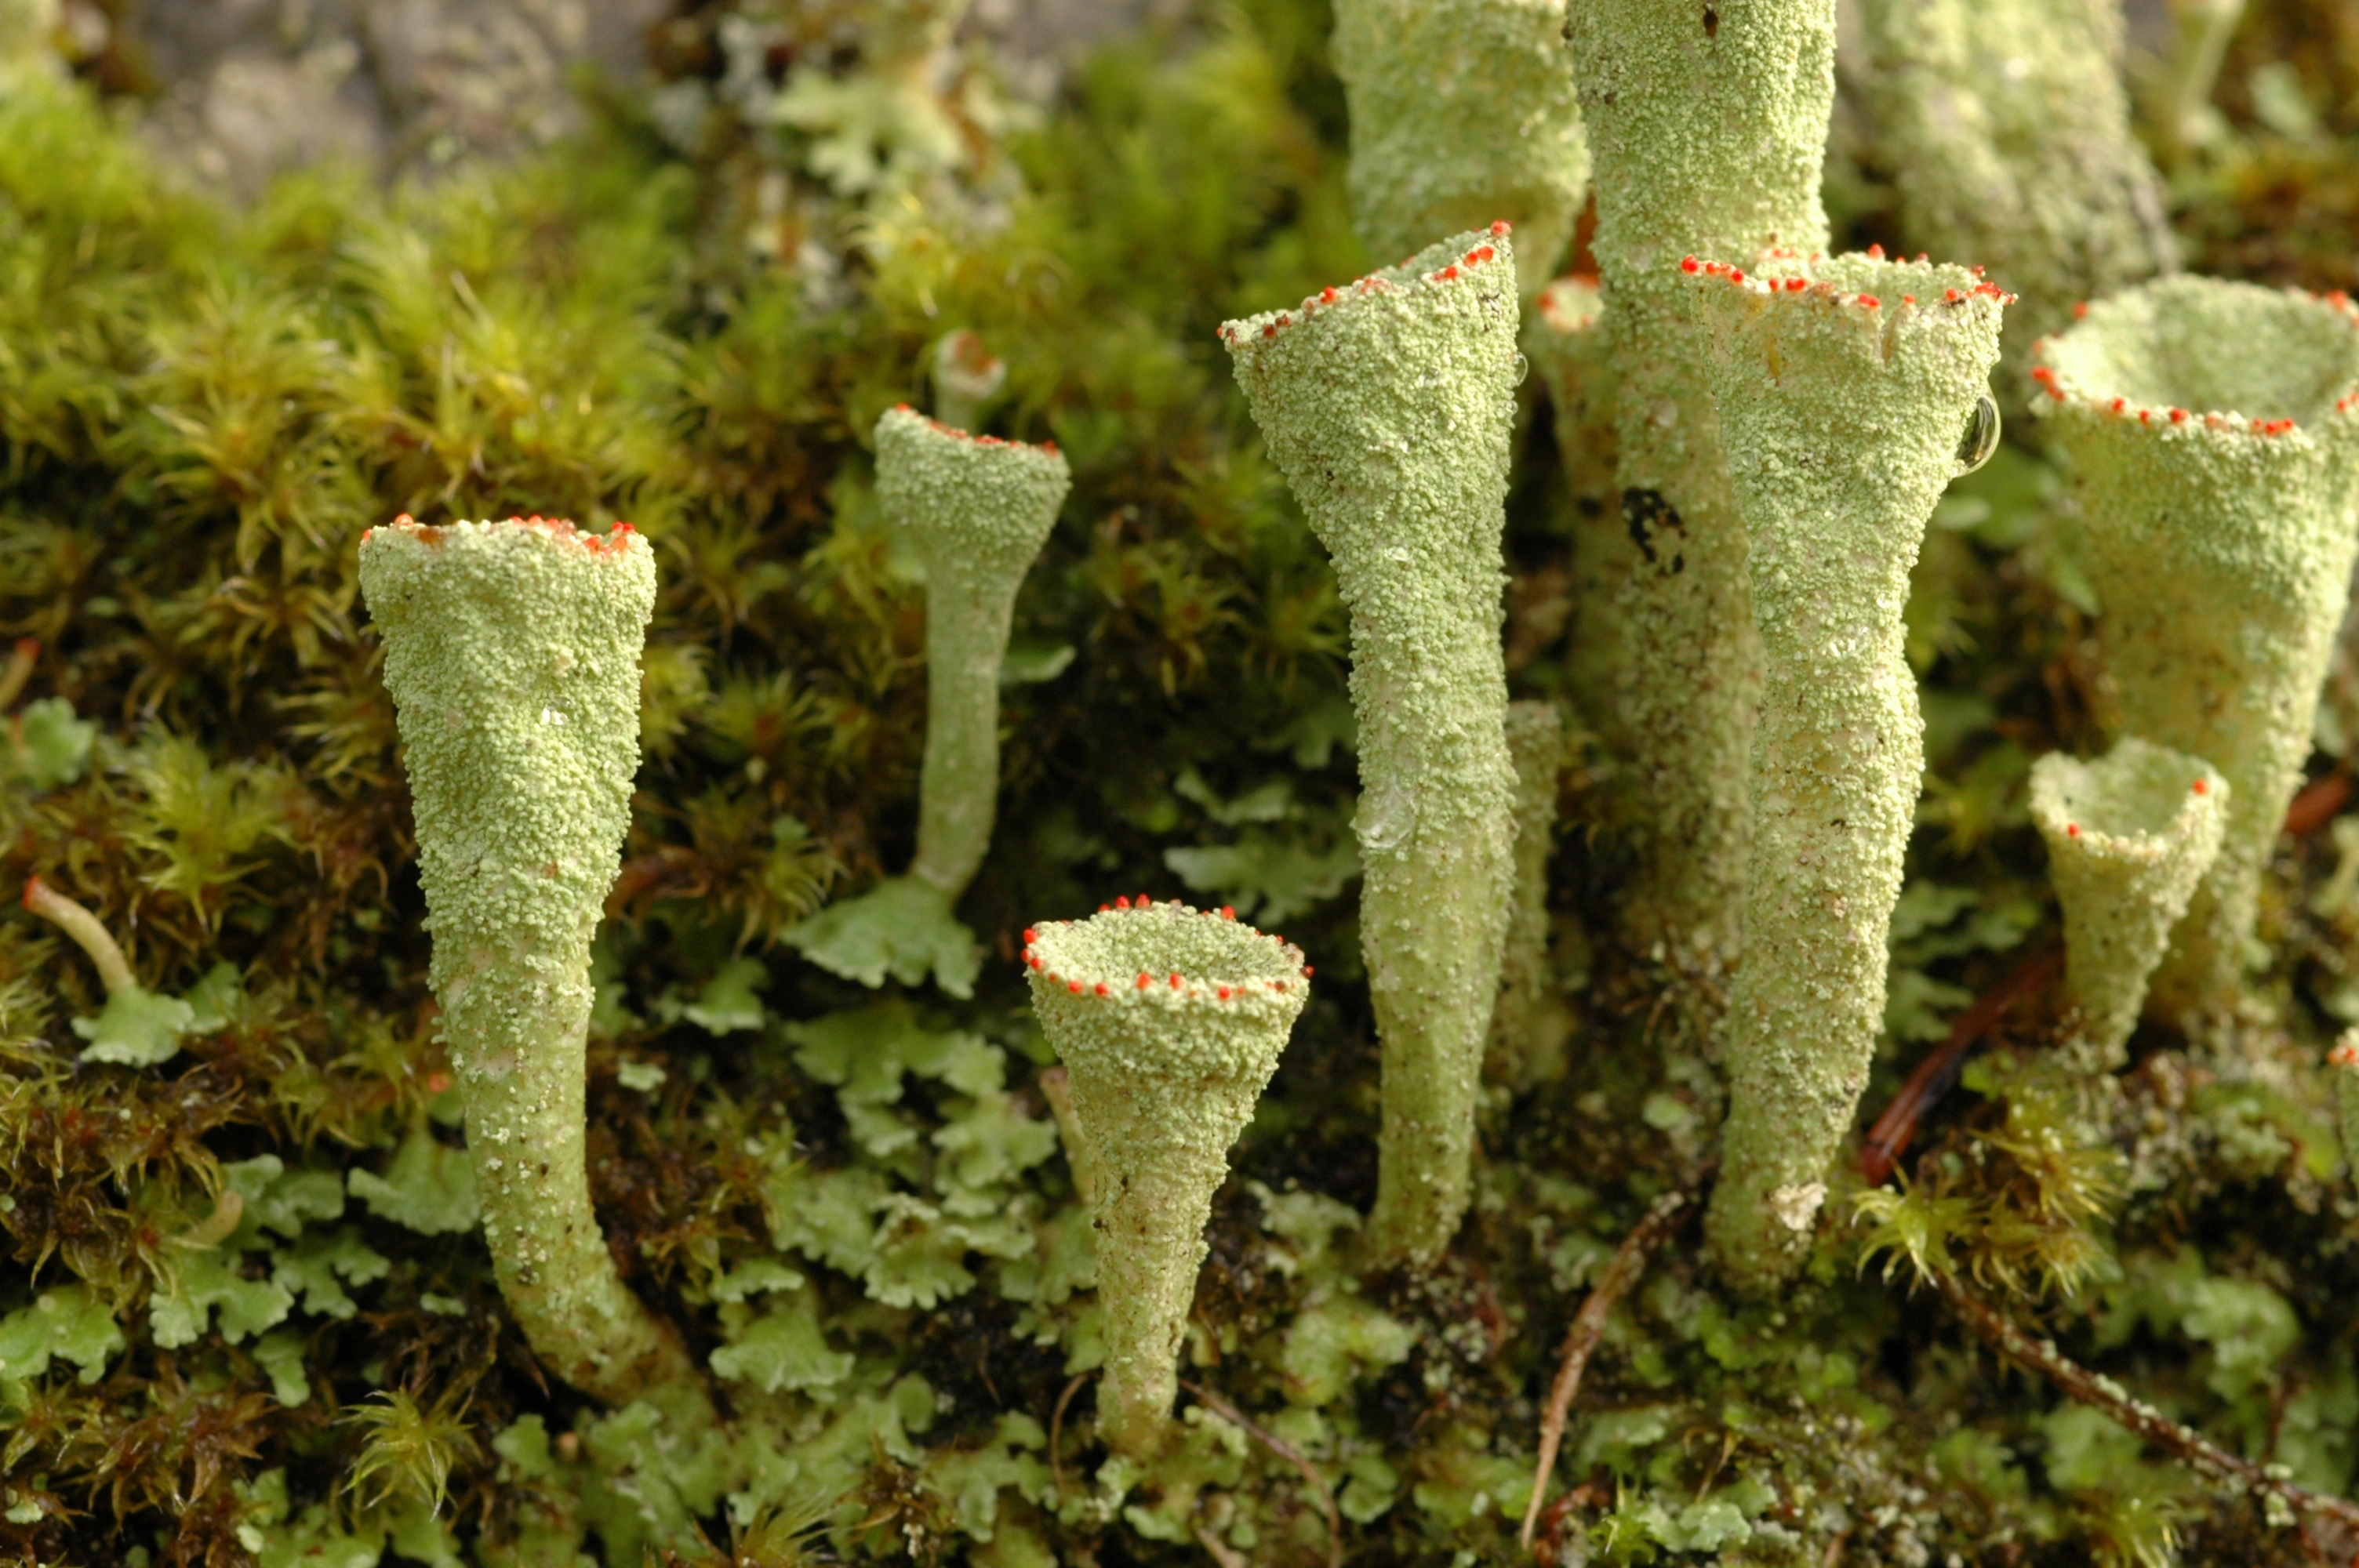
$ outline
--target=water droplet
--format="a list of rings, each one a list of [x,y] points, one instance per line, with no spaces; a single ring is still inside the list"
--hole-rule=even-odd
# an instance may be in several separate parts
[[[1519,351],[1513,361],[1513,384],[1520,386],[1528,375],[1530,367],[1527,358]]]
[[[1397,780],[1384,780],[1363,795],[1354,816],[1353,827],[1363,851],[1379,853],[1393,850],[1405,842],[1414,829],[1419,813],[1415,789]]]
[[[1968,417],[1955,453],[1957,466],[1953,477],[1972,473],[1985,464],[1995,452],[2001,438],[2001,421],[1998,408],[1993,398],[1986,395],[1980,397]]]

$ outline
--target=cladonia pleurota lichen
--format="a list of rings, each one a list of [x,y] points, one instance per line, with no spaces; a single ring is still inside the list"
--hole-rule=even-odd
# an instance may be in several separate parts
[[[1862,75],[1883,162],[1894,170],[1908,243],[1940,254],[1974,256],[2023,301],[2009,316],[2005,338],[2006,363],[2020,368],[2032,340],[2065,323],[2071,306],[2173,269],[2175,259],[2159,178],[2132,128],[2119,71],[2124,33],[2119,0],[1868,0],[1861,8],[1865,62]],[[2013,377],[2000,384],[2019,408]]]
[[[702,1380],[677,1336],[625,1288],[592,1210],[584,1162],[586,1030],[593,1000],[589,947],[618,867],[639,760],[640,656],[657,591],[653,549],[625,524],[602,538],[540,518],[424,526],[405,516],[362,537],[360,582],[385,647],[384,681],[394,700],[412,798],[420,874],[433,941],[429,979],[442,1010],[441,1029],[461,1087],[487,1242],[502,1290],[534,1351],[568,1384],[614,1404],[646,1399],[700,1424],[714,1419]]]
[[[2263,872],[2310,752],[2315,706],[2349,591],[2359,477],[2359,316],[2346,300],[2192,276],[2162,280],[2090,307],[2078,325],[2035,349],[2036,407],[2047,415],[2073,466],[2083,514],[2085,568],[2103,607],[2099,628],[2107,672],[2119,696],[2121,730],[2214,762],[2233,787],[2223,848],[2183,916],[2152,986],[2150,1004],[2170,1013],[2225,1008],[2240,995]]]
[[[1745,947],[1732,995],[1727,1048],[1731,1104],[1706,1230],[1716,1260],[1738,1288],[1760,1292],[1792,1273],[1807,1252],[1830,1159],[1850,1127],[1883,1020],[1889,925],[1922,778],[1922,725],[1901,622],[1911,571],[1932,509],[1953,474],[1996,359],[2005,295],[1964,268],[1887,262],[1871,254],[1808,261],[1767,256],[1756,275],[1714,262],[1666,264],[1685,281],[1712,338],[1708,371],[1741,524],[1750,539],[1751,600],[1765,648],[1765,681],[1749,768],[1753,834],[1745,915]]]
[[[1560,1068],[1563,1021],[1550,1016],[1557,988],[1549,963],[1548,869],[1552,851],[1560,784],[1569,754],[1562,714],[1552,702],[1521,701],[1508,705],[1505,732],[1515,773],[1513,873],[1486,1076],[1517,1087],[1531,1087]]]
[[[1447,235],[1506,219],[1515,228],[1520,284],[1527,294],[1544,284],[1571,238],[1585,195],[1588,164],[1571,73],[1563,48],[1564,0],[1337,0],[1332,55],[1349,105],[1352,153],[1348,179],[1356,229],[1373,254],[1406,257]]]
[[[1330,554],[1349,614],[1362,795],[1354,822],[1364,874],[1360,925],[1383,1054],[1379,1188],[1371,1230],[1378,1255],[1418,1262],[1443,1251],[1465,1210],[1482,1054],[1497,984],[1511,871],[1513,770],[1504,735],[1506,696],[1501,643],[1504,506],[1519,359],[1515,276],[1506,223],[1431,247],[1405,265],[1221,330],[1252,413],[1316,534]]]
[[[858,898],[839,903],[787,934],[786,940],[830,971],[877,987],[888,973],[904,984],[918,985],[929,975],[952,996],[969,997],[981,958],[973,935],[951,912],[981,867],[992,837],[999,786],[999,688],[1017,590],[1051,529],[1071,483],[1069,467],[1055,448],[976,436],[917,414],[905,405],[887,411],[875,427],[879,503],[886,516],[913,544],[927,571],[928,728],[922,765],[917,849],[909,870]]]
[[[1142,1459],[1159,1448],[1170,1421],[1180,1347],[1193,1299],[1212,1199],[1226,1174],[1228,1151],[1249,1122],[1308,996],[1310,973],[1299,949],[1219,913],[1140,897],[1079,922],[1047,923],[1024,933],[1033,1009],[1068,1071],[1067,1090],[1093,1196],[1105,1355],[1097,1400],[1099,1433],[1119,1452]]]
[[[2042,757],[2033,765],[2029,793],[2030,814],[2049,849],[2050,878],[2061,906],[2066,945],[2066,987],[2077,1017],[2071,1026],[2087,1049],[2090,1067],[2107,1072],[2121,1066],[2152,975],[2200,880],[2219,853],[2233,788],[2206,761],[2127,736],[2102,759],[2086,762],[2058,752]]]
[[[1699,6],[1653,0],[1585,0],[1568,8],[1566,27],[1593,166],[1598,225],[1591,244],[1603,275],[1605,330],[1614,363],[1623,531],[1609,566],[1620,614],[1584,631],[1624,644],[1599,662],[1623,681],[1614,698],[1630,750],[1620,784],[1642,862],[1623,907],[1624,924],[1639,946],[1660,938],[1733,953],[1738,939],[1746,851],[1746,767],[1762,657],[1750,605],[1744,529],[1732,503],[1718,424],[1704,377],[1705,346],[1675,268],[1683,254],[1742,259],[1776,244],[1809,252],[1827,243],[1820,183],[1833,96],[1834,0],[1758,0]]]

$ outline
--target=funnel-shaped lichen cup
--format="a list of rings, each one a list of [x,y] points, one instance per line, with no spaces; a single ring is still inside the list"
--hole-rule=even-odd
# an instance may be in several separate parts
[[[1169,1422],[1180,1345],[1201,1262],[1212,1200],[1227,1172],[1228,1151],[1248,1123],[1309,994],[1301,951],[1220,913],[1142,899],[1079,922],[1049,923],[1027,932],[1026,959],[1036,1015],[1068,1070],[1071,1102],[1094,1187],[1098,1292],[1105,1321],[1105,1362],[1098,1398],[1101,1433],[1117,1451],[1142,1457],[1158,1448]]]
[[[2072,462],[2083,513],[2086,569],[2100,600],[2105,666],[2119,694],[2121,730],[2214,762],[2233,787],[2223,847],[2197,890],[2154,981],[2150,1003],[2171,1014],[2224,1009],[2239,998],[2263,872],[2309,752],[2316,701],[2346,601],[2354,550],[2354,480],[2359,480],[2359,316],[2346,301],[2201,277],[2172,277],[2095,304],[2072,329],[2037,346],[2033,373],[2043,390],[2035,399]]]
[[[1744,953],[1732,994],[1728,1045],[1731,1102],[1707,1229],[1716,1260],[1740,1288],[1764,1291],[1791,1275],[1807,1253],[1831,1156],[1850,1128],[1883,1021],[1888,930],[1922,777],[1922,727],[1901,617],[1928,518],[1949,481],[1965,466],[1961,439],[1980,425],[2006,297],[1966,269],[1855,255],[1807,261],[1778,252],[1763,258],[1756,272],[1690,258],[1680,264],[1711,337],[1710,379],[1738,513],[1750,541],[1751,600],[1764,650],[1764,684],[1748,769],[1753,835],[1746,881]]]
[[[1562,43],[1563,0],[1338,0],[1332,53],[1348,101],[1352,152],[1348,178],[1355,227],[1367,248],[1378,257],[1404,257],[1447,235],[1505,218],[1516,230],[1522,287],[1528,293],[1542,286],[1571,239],[1586,193],[1588,164],[1571,69]]]
[[[2127,736],[2102,759],[2085,762],[2060,753],[2041,757],[2032,767],[2030,813],[2049,851],[2049,873],[2061,907],[2065,932],[2067,989],[2093,1067],[2109,1071],[2121,1065],[2154,969],[2163,957],[2172,930],[2218,853],[2232,802],[2232,787],[2210,763],[2179,752]]]
[[[1405,265],[1221,330],[1252,415],[1332,564],[1351,618],[1352,675],[1362,794],[1354,822],[1364,874],[1360,925],[1383,1055],[1378,1195],[1370,1230],[1380,1254],[1415,1265],[1446,1249],[1465,1211],[1482,1055],[1497,986],[1511,874],[1513,768],[1505,737],[1502,535],[1516,382],[1518,300],[1506,223],[1433,246]]]
[[[915,549],[927,572],[928,725],[921,773],[917,852],[907,873],[827,909],[787,933],[786,940],[823,968],[875,987],[888,974],[906,985],[933,979],[953,996],[968,996],[981,959],[974,939],[952,910],[984,862],[994,830],[999,782],[999,690],[1017,591],[1050,531],[1071,482],[1069,467],[1055,448],[979,436],[918,414],[904,404],[886,412],[876,426],[878,501],[886,515]]]
[[[701,1379],[679,1341],[624,1286],[592,1210],[585,1169],[585,1039],[592,1000],[590,945],[616,873],[639,760],[640,655],[657,590],[653,550],[625,524],[602,538],[543,518],[422,526],[407,517],[364,534],[358,555],[362,587],[385,647],[384,681],[394,699],[410,789],[432,947],[429,979],[442,1010],[441,1031],[458,1074],[488,1246],[501,1289],[534,1351],[573,1387],[615,1404],[647,1397],[702,1422],[712,1417]]]

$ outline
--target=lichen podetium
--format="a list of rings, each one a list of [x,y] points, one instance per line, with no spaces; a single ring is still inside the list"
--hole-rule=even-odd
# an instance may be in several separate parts
[[[1227,1152],[1250,1120],[1310,989],[1301,950],[1218,912],[1126,897],[1085,921],[1047,923],[1025,932],[1025,958],[1036,1015],[1068,1069],[1071,1101],[1093,1187],[1098,1295],[1105,1314],[1103,1378],[1098,1395],[1099,1432],[1117,1451],[1145,1458],[1162,1445],[1176,1392],[1177,1357],[1192,1302],[1212,1199],[1227,1172]]]
[[[2042,757],[2032,766],[2030,812],[2049,852],[2049,877],[2058,893],[2065,930],[2067,994],[2078,1015],[2073,1027],[2092,1069],[2109,1072],[2121,1066],[2154,970],[2164,956],[2170,933],[2220,849],[2233,788],[2208,762],[2127,736],[2103,758],[2085,762],[2058,752]]]
[[[980,869],[993,836],[999,784],[999,687],[1017,591],[1054,523],[1071,480],[1057,448],[981,437],[919,415],[904,405],[886,411],[875,427],[879,502],[887,518],[914,546],[927,570],[928,727],[920,779],[918,843],[909,870],[858,898],[837,903],[786,936],[821,967],[875,987],[888,972],[905,984],[919,984],[929,974],[952,996],[968,997],[981,959],[973,938],[951,911]]]
[[[1765,1292],[1792,1274],[1807,1254],[1831,1157],[1851,1125],[1883,1021],[1889,926],[1923,773],[1922,725],[1901,622],[1911,574],[1931,511],[1961,463],[1961,440],[1986,394],[2006,297],[1966,268],[1888,262],[1873,254],[1828,259],[1765,255],[1756,271],[1690,257],[1676,265],[1712,337],[1708,370],[1740,524],[1748,536],[1751,599],[1764,646],[1765,682],[1748,773],[1754,822],[1745,913],[1745,946],[1732,995],[1727,1048],[1731,1102],[1706,1231],[1717,1262],[1740,1290]]]
[[[1405,265],[1221,330],[1252,413],[1333,566],[1351,618],[1352,675],[1362,794],[1354,825],[1364,871],[1360,925],[1383,1054],[1379,1188],[1371,1231],[1379,1256],[1419,1263],[1446,1249],[1466,1206],[1479,1065],[1497,985],[1511,873],[1513,769],[1505,738],[1506,685],[1501,644],[1504,511],[1516,385],[1521,374],[1513,257],[1505,223],[1430,247]]]
[[[2223,844],[2175,933],[2148,1002],[2169,1014],[2225,1010],[2242,995],[2246,945],[2254,933],[2261,877],[2310,752],[2315,707],[2348,595],[2359,488],[2359,312],[2346,300],[2193,276],[2161,280],[2090,307],[2075,327],[2035,347],[2036,406],[2072,461],[2085,520],[2085,566],[2103,609],[2098,629],[2125,732],[2214,762],[2233,787]]]
[[[653,549],[625,524],[603,537],[540,518],[424,526],[405,516],[362,537],[361,585],[385,647],[384,682],[395,703],[413,803],[419,869],[433,940],[429,979],[442,1010],[441,1030],[460,1082],[489,1249],[502,1291],[536,1353],[570,1385],[614,1404],[645,1399],[690,1422],[714,1420],[703,1380],[679,1339],[624,1286],[592,1210],[584,1162],[586,1029],[592,1003],[589,946],[618,867],[639,760],[639,659],[657,590]]]
[[[1624,650],[1594,662],[1619,676],[1617,730],[1631,745],[1620,784],[1642,862],[1620,916],[1636,946],[1660,940],[1733,952],[1737,943],[1746,853],[1748,745],[1761,680],[1742,525],[1731,498],[1717,419],[1705,380],[1705,347],[1675,266],[1687,253],[1742,261],[1774,244],[1809,252],[1828,243],[1820,186],[1833,94],[1834,0],[1585,0],[1570,7],[1566,24],[1597,191],[1596,254],[1616,398],[1623,535],[1603,538],[1617,553],[1603,568],[1621,613],[1583,631],[1620,641]]]
[[[1514,225],[1520,279],[1527,295],[1544,284],[1572,235],[1585,193],[1588,168],[1571,73],[1562,49],[1563,0],[1338,0],[1332,52],[1349,101],[1352,150],[1348,179],[1356,229],[1372,253],[1380,257],[1406,256],[1448,234],[1504,219]]]

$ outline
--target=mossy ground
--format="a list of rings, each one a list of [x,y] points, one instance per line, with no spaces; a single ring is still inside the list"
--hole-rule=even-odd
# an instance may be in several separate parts
[[[293,178],[241,214],[180,191],[93,97],[27,89],[0,100],[0,630],[41,643],[0,760],[0,1555],[49,1563],[545,1562],[888,1559],[990,1563],[1327,1561],[1322,1506],[1298,1467],[1189,1394],[1186,1436],[1148,1473],[1109,1465],[1091,1434],[1089,1241],[1034,1074],[1049,1059],[1023,1004],[1016,932],[1125,892],[1210,894],[1306,948],[1320,982],[1214,1216],[1183,1376],[1305,1454],[1335,1494],[1352,1563],[1509,1563],[1557,1343],[1614,1241],[1709,1149],[1719,1104],[1703,1029],[1723,978],[1612,946],[1604,914],[1624,855],[1595,745],[1569,777],[1552,905],[1573,1026],[1562,1075],[1487,1105],[1476,1210],[1447,1265],[1416,1283],[1353,1271],[1353,1217],[1373,1201],[1376,1051],[1357,964],[1343,621],[1326,567],[1244,416],[1212,329],[1364,269],[1343,198],[1343,123],[1315,3],[1257,0],[1094,57],[1036,124],[958,100],[956,157],[880,140],[877,182],[843,175],[844,127],[757,132],[716,111],[686,152],[625,101],[601,99],[596,134],[526,168],[460,170],[386,194],[331,174]],[[1683,1232],[1614,1319],[1582,1392],[1541,1539],[1553,1562],[2038,1563],[2304,1563],[2301,1538],[1978,1352],[1934,1296],[1861,1264],[1871,1238],[1957,1270],[2081,1357],[2224,1444],[2340,1492],[2359,1455],[2353,1201],[2318,1058],[2359,1006],[2359,838],[2346,817],[2284,847],[2265,913],[2270,1022],[2228,1050],[2146,1032],[2116,1091],[2085,1092],[2043,1069],[2040,1011],[2026,1009],[1919,1135],[1910,1189],[1825,1232],[1806,1284],[1774,1310],[1724,1300]],[[740,1421],[728,1444],[676,1444],[545,1380],[505,1314],[483,1249],[433,1022],[405,790],[353,566],[359,530],[405,509],[429,520],[537,512],[639,524],[662,552],[638,808],[601,956],[590,1087],[592,1187],[625,1277],[688,1335]],[[989,953],[972,1003],[837,982],[777,944],[786,927],[908,860],[924,707],[922,588],[875,515],[864,436],[959,326],[1009,362],[993,428],[1065,449],[1076,490],[1018,604],[998,838],[962,913]],[[1871,1112],[1971,998],[2053,936],[2055,919],[2023,797],[2031,756],[2095,743],[2104,706],[2062,488],[2042,457],[2011,446],[1938,513],[1908,612],[1931,770],[1894,937],[1894,998]],[[2347,103],[2350,49],[2292,49],[2316,24],[2291,5],[2261,6],[2230,61],[2228,139],[2177,180],[2180,226],[2206,270],[2348,287],[2354,126],[2287,104]],[[190,999],[197,1023],[159,1066],[78,1065],[71,1023],[103,1004],[91,968],[12,896],[35,873],[102,914],[154,991]],[[1510,676],[1521,697],[1561,687],[1567,534],[1548,418],[1526,417],[1510,514]],[[1870,148],[1848,147],[1834,189],[1851,239],[1895,243]],[[669,35],[675,73],[722,78],[717,10]],[[2341,668],[2322,733],[2339,753],[2359,722],[2359,674]],[[860,79],[845,34],[774,50]]]

